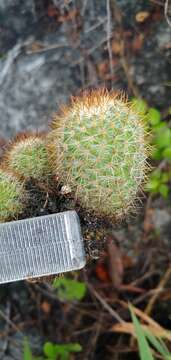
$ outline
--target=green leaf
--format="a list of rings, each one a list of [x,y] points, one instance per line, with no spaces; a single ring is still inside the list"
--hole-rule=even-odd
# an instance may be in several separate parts
[[[166,149],[164,149],[162,153],[163,157],[167,159],[167,160],[171,160],[171,146],[167,147]]]
[[[151,192],[152,193],[159,193],[165,198],[167,198],[169,193],[169,188],[168,184],[167,184],[171,177],[169,172],[161,172],[160,170],[156,170],[152,172],[148,181],[145,187],[147,191]]]
[[[151,173],[151,177],[155,179],[158,179],[160,182],[162,175],[162,171],[160,169],[156,169]]]
[[[53,286],[56,290],[57,288],[58,296],[61,300],[66,300],[70,301],[77,300],[82,300],[84,297],[86,293],[86,286],[84,282],[77,281],[69,278],[64,277],[64,278],[55,279],[53,283]]]
[[[50,342],[46,342],[43,347],[44,354],[48,357],[53,359],[54,357],[55,359],[56,353],[55,349],[54,344],[53,344]]]
[[[146,186],[146,190],[149,191],[154,192],[158,192],[158,191],[160,184],[159,180],[154,178],[155,179],[150,179],[147,184]]]
[[[138,112],[145,115],[145,114],[147,110],[147,104],[144,100],[136,98],[132,98],[131,102],[133,106],[134,109]]]
[[[157,133],[160,129],[160,131],[164,129],[165,127],[166,129],[166,123],[163,121],[162,121],[159,123],[154,127],[153,128],[154,133]]]
[[[159,191],[162,196],[166,199],[168,198],[169,192],[169,187],[165,184],[161,184],[159,188]]]
[[[24,359],[22,360],[34,360],[32,354],[30,347],[26,338],[24,341]]]
[[[171,355],[168,350],[166,346],[163,341],[157,338],[151,333],[147,331],[145,331],[145,335],[148,340],[159,353],[163,356],[164,356],[164,359],[168,358],[168,356],[171,356]]]
[[[160,148],[165,148],[171,145],[171,130],[169,128],[165,127],[161,130],[157,132],[157,135],[155,141],[156,145]]]
[[[151,192],[155,193],[159,191],[159,188],[161,184],[161,180],[163,175],[161,171],[160,170],[156,170],[152,172],[146,185],[146,190]]]
[[[167,183],[168,182],[170,178],[170,174],[166,172],[162,172],[164,173],[161,173],[161,183]]]
[[[70,353],[82,352],[82,348],[80,344],[78,343],[60,344],[54,344],[50,342],[48,342],[44,344],[44,348],[43,349],[44,353],[47,357],[50,360],[56,360],[58,356],[61,360],[69,360],[69,357]]]
[[[150,108],[147,115],[148,117],[148,119],[151,125],[154,126],[158,125],[159,124],[161,120],[161,116],[160,112],[156,109],[154,108]]]
[[[65,348],[68,352],[77,352],[75,353],[80,352],[82,351],[82,346],[78,343],[69,343],[71,344],[67,344],[66,343]]]
[[[131,305],[129,306],[133,323],[135,328],[135,332],[137,337],[138,344],[140,357],[141,360],[154,360],[154,358],[152,354],[151,350],[147,341],[145,337],[144,332],[139,322],[139,321],[134,313],[133,308]]]
[[[162,155],[163,151],[161,149],[157,148],[155,148],[152,153],[152,157],[151,155],[152,159],[153,159],[158,161],[162,159],[164,157]]]

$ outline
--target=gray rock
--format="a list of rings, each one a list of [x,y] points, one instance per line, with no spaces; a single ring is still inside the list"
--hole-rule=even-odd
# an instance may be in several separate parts
[[[153,223],[155,227],[156,228],[161,230],[167,225],[171,222],[171,215],[168,211],[167,209],[154,209],[153,217],[152,221],[153,219]]]

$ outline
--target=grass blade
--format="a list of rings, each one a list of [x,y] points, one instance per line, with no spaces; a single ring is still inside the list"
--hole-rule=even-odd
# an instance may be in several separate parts
[[[152,354],[151,350],[145,336],[140,324],[139,321],[134,313],[133,308],[131,305],[129,306],[133,323],[134,324],[135,330],[137,337],[138,344],[140,357],[141,360],[154,360],[154,358]]]
[[[26,338],[24,341],[24,360],[33,360],[32,353],[27,340]]]
[[[171,360],[171,355],[165,344],[162,340],[157,338],[151,333],[147,331],[145,331],[145,335],[148,340],[153,346],[164,358],[165,359],[169,359],[169,356]]]

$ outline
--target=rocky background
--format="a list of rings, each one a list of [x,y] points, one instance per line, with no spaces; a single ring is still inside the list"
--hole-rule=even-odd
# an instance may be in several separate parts
[[[171,26],[169,18],[171,11],[162,0],[110,0],[0,0],[0,137],[7,140],[21,132],[29,130],[38,131],[47,130],[51,119],[62,103],[66,103],[71,95],[77,95],[84,89],[102,86],[127,92],[129,97],[137,97],[145,99],[150,106],[155,106],[167,115],[171,102]],[[28,337],[32,351],[41,354],[42,344],[48,340],[58,343],[79,341],[84,349],[81,355],[72,355],[71,359],[138,359],[135,350],[129,356],[127,340],[119,338],[110,328],[116,321],[110,309],[116,309],[125,320],[128,316],[119,305],[120,300],[131,301],[140,306],[144,305],[143,295],[148,298],[159,282],[170,261],[171,249],[171,211],[170,202],[158,198],[154,201],[147,199],[141,209],[141,214],[132,222],[111,231],[115,244],[112,248],[109,241],[100,261],[91,265],[82,275],[87,284],[89,292],[84,302],[77,304],[61,303],[49,284],[34,284],[22,283],[0,286],[0,360],[18,360],[23,358],[22,352],[24,335]],[[169,301],[154,309],[155,319],[167,327],[171,326]],[[98,298],[96,291],[103,291],[105,287],[105,298]],[[138,278],[146,276],[146,281],[139,286]],[[110,306],[106,311],[106,303]],[[123,283],[129,285],[125,288]],[[145,295],[142,288],[146,289]],[[161,313],[165,310],[165,316]]]

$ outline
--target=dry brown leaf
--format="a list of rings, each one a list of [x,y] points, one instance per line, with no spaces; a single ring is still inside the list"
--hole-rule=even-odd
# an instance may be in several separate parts
[[[149,18],[150,14],[148,11],[141,11],[137,13],[135,17],[136,21],[139,23],[143,23],[144,22]]]
[[[111,46],[113,54],[118,55],[120,55],[122,52],[122,45],[120,41],[113,40]]]
[[[165,290],[164,290],[160,297],[161,300],[166,301],[171,300],[171,289],[167,289]]]
[[[28,48],[29,51],[33,52],[33,53],[38,51],[44,49],[44,45],[38,42],[33,42]]]
[[[128,284],[124,285],[124,284],[120,286],[120,290],[130,292],[141,294],[142,294],[146,291],[144,289],[136,287],[137,286],[130,285]]]
[[[104,61],[100,63],[97,65],[98,72],[101,77],[102,77],[108,72],[109,68],[109,66],[108,61]]]
[[[149,209],[146,211],[146,215],[145,217],[143,226],[144,228],[145,233],[148,233],[154,229],[153,219],[154,209]]]
[[[142,34],[138,34],[140,35],[137,35],[134,39],[132,43],[132,48],[134,51],[138,51],[141,50],[141,49],[143,45],[144,39],[144,35]]]
[[[44,313],[49,314],[51,310],[51,306],[47,301],[43,301],[41,305],[41,308]]]
[[[122,256],[121,252],[118,246],[116,246],[112,238],[113,237],[108,236],[106,241],[108,254],[109,258],[109,273],[113,284],[116,289],[119,289],[121,284],[122,284],[123,276],[124,268],[123,270]]]
[[[124,323],[118,323],[114,325],[110,328],[110,331],[129,334],[135,337],[136,337],[135,331],[134,324],[130,322],[126,322]],[[161,327],[159,328],[157,328],[151,325],[141,325],[143,329],[143,330],[147,331],[151,333],[156,337],[169,340],[169,341],[171,340],[171,336],[170,332]]]
[[[136,315],[140,317],[140,319],[154,327],[159,328],[157,329],[162,329],[162,327],[154,320],[144,312],[141,310],[135,307],[134,308],[134,312]],[[121,300],[120,303],[123,307],[128,309],[128,304],[125,302]]]
[[[68,14],[59,16],[58,21],[61,22],[67,21],[75,19],[78,15],[78,10],[76,9],[72,9],[74,10],[71,10]]]
[[[95,269],[96,274],[99,280],[103,282],[108,283],[110,280],[108,272],[106,268],[105,264],[101,263],[102,262],[98,262]]]
[[[132,257],[127,254],[122,254],[122,261],[124,269],[129,269],[133,267],[135,262],[134,263],[133,257]]]

